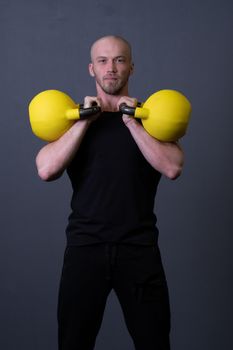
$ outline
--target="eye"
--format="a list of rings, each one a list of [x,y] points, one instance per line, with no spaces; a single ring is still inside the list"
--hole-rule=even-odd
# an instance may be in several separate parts
[[[119,57],[116,59],[117,63],[124,63],[125,61],[126,60],[122,57]]]
[[[104,58],[99,58],[98,60],[98,64],[99,63],[103,64],[106,63],[106,59]]]

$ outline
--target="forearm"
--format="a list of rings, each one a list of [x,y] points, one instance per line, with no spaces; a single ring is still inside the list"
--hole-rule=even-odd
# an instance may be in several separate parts
[[[145,130],[142,125],[138,123],[135,119],[124,116],[123,119],[131,134],[137,144],[143,155],[150,164],[154,168],[161,173],[167,177],[171,179],[175,179],[181,174],[184,158],[183,152],[179,144],[175,142],[161,142],[148,134]]]
[[[89,125],[88,119],[83,121],[79,121],[74,124],[62,137],[57,140],[46,145],[40,150],[36,158],[36,163],[38,174],[42,180],[47,181],[51,181],[56,179],[60,177],[71,161],[76,153],[81,143],[84,136]]]

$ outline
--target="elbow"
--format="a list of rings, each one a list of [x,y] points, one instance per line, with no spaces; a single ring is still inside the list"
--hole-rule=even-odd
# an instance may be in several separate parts
[[[35,160],[37,170],[39,178],[44,181],[47,182],[52,181],[57,179],[62,175],[64,170],[63,169],[62,167],[55,163],[51,157],[48,159],[46,159],[48,158],[43,156],[43,152],[39,152]]]
[[[46,172],[39,170],[38,169],[38,174],[39,178],[43,181],[48,182],[50,178],[47,172]]]
[[[37,167],[38,175],[40,178],[42,180],[46,182],[54,181],[55,180],[59,178],[62,174],[62,172],[58,173],[59,172],[55,172],[48,168],[44,167],[40,168],[41,167]]]
[[[175,167],[171,167],[170,170],[169,168],[166,174],[167,177],[171,180],[175,180],[181,175],[182,171],[182,166],[173,166]]]
[[[181,174],[183,169],[184,161],[184,157],[183,152],[181,148],[178,144],[174,145],[177,147],[178,151],[178,153],[176,153],[176,157],[175,155],[170,162],[167,162],[167,170],[165,175],[170,179],[172,180],[176,180]]]
[[[42,180],[46,182],[50,182],[56,180],[61,177],[62,173],[49,173],[48,171],[44,171],[38,170],[38,175],[40,178]]]
[[[46,182],[52,181],[52,177],[53,177],[50,173],[49,171],[42,169],[38,169],[38,175],[40,179]]]

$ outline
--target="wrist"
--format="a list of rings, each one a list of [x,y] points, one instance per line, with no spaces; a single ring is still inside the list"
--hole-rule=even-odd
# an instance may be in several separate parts
[[[136,119],[135,118],[125,114],[123,114],[122,118],[125,124],[128,128],[137,128],[139,124],[138,123]]]
[[[91,122],[87,119],[82,119],[84,120],[79,120],[75,122],[73,126],[71,127],[70,131],[73,133],[77,133],[79,134],[81,132],[85,132],[88,128]]]

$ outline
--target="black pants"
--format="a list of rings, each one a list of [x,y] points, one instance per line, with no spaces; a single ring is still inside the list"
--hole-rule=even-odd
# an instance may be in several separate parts
[[[59,341],[59,350],[90,350],[94,349],[96,337],[100,328],[107,298],[113,288],[121,305],[128,330],[133,340],[136,350],[169,350],[170,315],[168,294],[166,281],[158,247],[129,245],[116,245],[102,244],[80,247],[76,246],[66,247],[59,294],[58,311]]]

